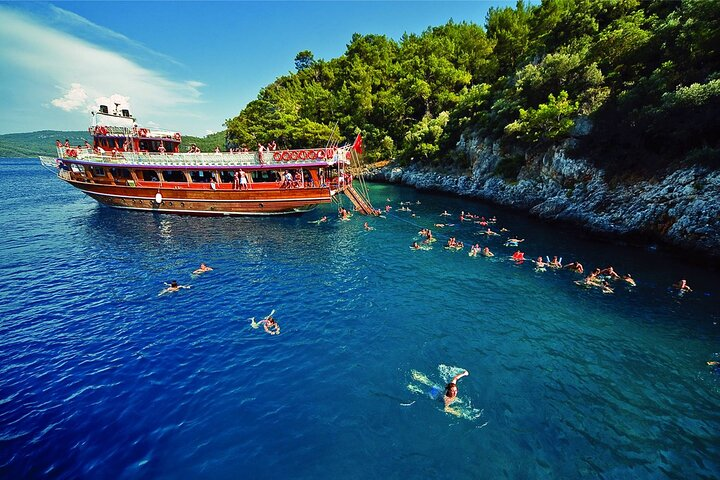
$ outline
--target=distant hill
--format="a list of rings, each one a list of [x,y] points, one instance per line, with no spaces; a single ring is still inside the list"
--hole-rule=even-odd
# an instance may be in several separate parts
[[[213,152],[217,146],[222,150],[227,150],[226,145],[226,131],[221,131],[202,137],[196,137],[183,134],[182,141],[181,151],[187,151],[187,149],[193,142],[203,152]]]
[[[56,154],[55,145],[55,140],[59,138],[63,143],[67,138],[71,145],[83,145],[85,140],[92,143],[92,136],[86,131],[64,131],[45,130],[36,132],[5,134],[0,136],[0,157],[36,157],[40,155],[52,156]],[[182,142],[184,152],[190,144],[194,143],[204,152],[214,151],[216,145],[225,151],[225,130],[203,137],[184,136]]]
[[[85,140],[92,141],[91,137],[87,131],[64,131],[45,130],[36,132],[5,134],[0,136],[0,157],[35,157],[39,155],[56,155],[55,140],[58,139],[64,142],[67,138],[71,145],[83,145]]]

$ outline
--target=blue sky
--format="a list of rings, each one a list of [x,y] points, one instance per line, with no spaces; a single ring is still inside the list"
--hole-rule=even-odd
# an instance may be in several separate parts
[[[489,1],[441,2],[427,1],[366,2],[354,1],[290,2],[257,2],[0,2],[0,110],[0,134],[48,129],[61,130],[86,129],[92,120],[88,112],[97,104],[119,102],[129,107],[141,125],[165,128],[199,136],[223,129],[223,121],[237,115],[247,103],[256,97],[260,89],[281,75],[294,71],[294,57],[301,50],[311,50],[316,59],[331,59],[343,54],[353,34],[382,34],[397,40],[405,33],[420,33],[429,27],[444,24],[450,19],[483,24],[488,9],[493,6],[514,6],[515,2]]]

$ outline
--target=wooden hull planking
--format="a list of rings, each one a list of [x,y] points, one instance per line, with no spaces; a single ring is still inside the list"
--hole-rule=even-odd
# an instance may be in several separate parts
[[[330,189],[317,187],[284,189],[232,190],[227,189],[211,190],[135,187],[80,182],[72,180],[66,181],[103,205],[115,208],[178,214],[213,216],[228,215],[272,215],[302,213],[313,209],[319,204],[332,202]],[[162,197],[162,201],[158,203],[155,196],[159,193]]]

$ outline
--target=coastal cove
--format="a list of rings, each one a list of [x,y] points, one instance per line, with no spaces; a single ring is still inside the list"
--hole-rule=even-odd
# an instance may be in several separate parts
[[[654,178],[626,184],[618,184],[608,179],[605,171],[594,167],[586,160],[573,158],[566,153],[567,145],[532,155],[528,153],[516,179],[508,180],[497,174],[497,165],[506,160],[497,144],[473,138],[459,142],[458,150],[473,160],[470,172],[450,173],[416,165],[404,167],[392,163],[380,169],[372,169],[367,176],[372,181],[404,184],[423,190],[445,192],[465,197],[479,199],[518,210],[547,221],[557,221],[577,226],[589,234],[649,245],[660,244],[697,262],[720,266],[720,216],[716,215],[720,208],[720,172],[706,167],[696,166],[677,169]]]
[[[370,184],[370,195],[377,207],[392,206],[384,218],[355,216],[340,222],[331,204],[302,215],[271,217],[194,217],[123,211],[104,207],[56,178],[31,159],[0,159],[3,288],[0,296],[0,478],[269,478],[443,478],[452,463],[454,478],[716,478],[720,472],[719,413],[720,377],[705,362],[720,359],[720,273],[658,251],[612,244],[577,235],[575,230],[469,198],[415,190],[402,185]],[[458,221],[461,210],[499,219],[494,228],[525,239],[521,246],[528,258],[547,255],[582,261],[587,269],[612,265],[621,273],[633,273],[637,288],[616,284],[612,296],[574,285],[580,276],[568,271],[535,271],[531,262],[517,263],[507,259],[514,249],[502,245],[506,237],[485,238],[476,224]],[[471,373],[459,382],[461,417],[446,414],[419,377],[442,386],[455,366]],[[262,318],[273,310],[282,332],[272,336],[251,327],[250,317]],[[410,250],[421,228],[432,228],[437,240],[430,250]],[[490,246],[495,258],[470,258],[467,249],[476,242]],[[681,297],[667,287],[685,277],[695,290]],[[463,251],[446,251],[442,246],[451,235],[466,243]],[[192,288],[157,296],[171,279]],[[201,261],[215,268],[192,277]],[[411,212],[397,210],[406,201]]]

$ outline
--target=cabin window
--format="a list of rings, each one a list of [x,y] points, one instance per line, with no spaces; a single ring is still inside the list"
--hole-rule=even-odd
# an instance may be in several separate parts
[[[70,166],[71,170],[75,173],[83,174],[85,173],[83,169],[81,168],[76,164],[70,164]]]
[[[128,179],[132,178],[129,170],[124,168],[112,168],[111,167],[110,172],[114,178],[121,179]]]
[[[256,170],[252,172],[252,176],[253,182],[275,182],[279,177],[275,171],[261,170]]]
[[[187,182],[185,175],[182,171],[163,171],[162,174],[165,182]]]
[[[234,181],[234,171],[226,170],[222,170],[221,169],[220,174],[221,183],[233,183]]]
[[[189,173],[193,183],[210,183],[212,176],[212,171],[190,171]]]
[[[92,166],[91,169],[92,175],[95,176],[102,177],[100,176],[105,176],[105,169],[102,167]]]
[[[155,182],[159,181],[159,178],[157,172],[152,170],[142,170],[142,179],[145,181],[151,181]]]

